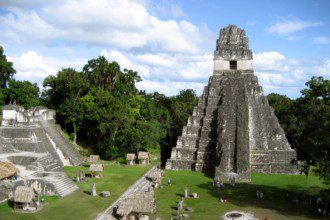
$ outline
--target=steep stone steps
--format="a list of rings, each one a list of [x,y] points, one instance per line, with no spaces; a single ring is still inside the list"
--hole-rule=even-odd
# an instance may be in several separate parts
[[[56,175],[52,175],[49,177],[47,177],[47,180],[51,182],[59,196],[64,197],[79,189],[73,181],[63,172],[58,172],[60,173],[56,173]]]
[[[52,121],[41,121],[40,124],[45,131],[52,140],[56,145],[56,147],[60,148],[66,158],[70,160],[71,164],[76,165],[77,165],[81,164],[83,160],[77,149],[66,139],[61,135],[61,129]]]

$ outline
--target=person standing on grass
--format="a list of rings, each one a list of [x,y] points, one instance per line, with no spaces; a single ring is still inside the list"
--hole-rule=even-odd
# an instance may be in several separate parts
[[[222,181],[220,184],[220,188],[222,191],[225,187],[224,183]]]

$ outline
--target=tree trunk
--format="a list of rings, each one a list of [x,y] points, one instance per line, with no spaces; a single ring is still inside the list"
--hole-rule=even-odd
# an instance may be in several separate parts
[[[115,142],[116,134],[118,129],[118,125],[117,127],[116,125],[115,130],[112,136],[113,145]]]
[[[74,133],[74,137],[73,141],[76,145],[77,137],[77,128],[75,123],[73,123]]]

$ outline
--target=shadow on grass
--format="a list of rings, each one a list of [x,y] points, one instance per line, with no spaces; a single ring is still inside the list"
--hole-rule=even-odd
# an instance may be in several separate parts
[[[14,203],[12,199],[8,199],[7,202],[8,206],[13,209],[14,209]]]
[[[91,195],[91,192],[86,190],[83,191],[83,192],[88,195]]]
[[[212,181],[198,185],[196,186],[203,189],[207,189],[209,194],[217,198],[225,198],[229,202],[237,206],[242,207],[253,207],[273,210],[279,213],[287,215],[291,215],[306,216],[313,219],[320,219],[320,216],[316,212],[316,206],[310,204],[310,201],[307,201],[306,197],[304,194],[304,190],[295,186],[288,186],[287,189],[283,189],[272,186],[260,185],[248,183],[237,183],[235,187],[231,187],[228,183],[223,191],[212,186]],[[257,199],[256,192],[258,190],[262,191],[264,195],[263,199]],[[291,204],[291,198],[297,198],[300,202],[297,204]],[[322,190],[318,186],[315,190]]]
[[[171,210],[172,209],[177,211],[178,209],[178,207],[176,206],[171,206]]]
[[[208,172],[203,172],[204,176],[209,178],[212,179],[214,178],[214,173]]]

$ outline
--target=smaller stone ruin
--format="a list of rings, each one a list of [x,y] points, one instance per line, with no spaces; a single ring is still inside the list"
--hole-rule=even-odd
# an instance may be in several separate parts
[[[101,217],[97,218],[99,220],[115,218],[122,219],[153,219],[154,215],[156,211],[156,204],[154,192],[154,188],[160,185],[163,175],[163,171],[154,166],[141,178],[136,182],[125,192],[121,198],[109,208],[109,212],[105,212]]]
[[[154,188],[158,188],[161,184],[162,179],[164,174],[164,171],[162,170],[157,171],[159,172],[151,172],[150,174],[146,175],[146,178],[154,184],[152,185]]]
[[[126,156],[126,161],[127,165],[129,165],[130,166],[135,164],[136,157],[135,154],[131,153],[128,153]]]
[[[97,163],[100,159],[99,155],[90,155],[87,161],[87,162],[92,163]]]
[[[148,165],[149,163],[149,156],[150,158],[149,152],[147,152],[139,151],[138,154],[138,160],[140,165]]]
[[[36,107],[29,109],[25,110],[23,107],[16,105],[6,105],[2,107],[3,114],[2,119],[2,126],[16,125],[21,124],[28,124],[42,121],[53,120],[55,117],[55,111],[53,110],[42,107]]]
[[[143,215],[154,214],[156,211],[156,204],[155,199],[153,194],[145,192],[141,192],[143,193],[137,193],[129,196],[123,199],[120,203],[116,211],[117,215],[119,215],[121,220],[122,219],[130,219]]]
[[[22,186],[18,186],[15,190],[13,199],[14,203],[14,209],[21,209],[25,211],[35,211],[36,209],[36,207],[33,200],[35,196],[35,195],[34,191],[32,187]]]
[[[89,168],[89,170],[92,174],[92,177],[99,178],[101,177],[101,174],[104,170],[104,165],[102,164],[91,164]]]

